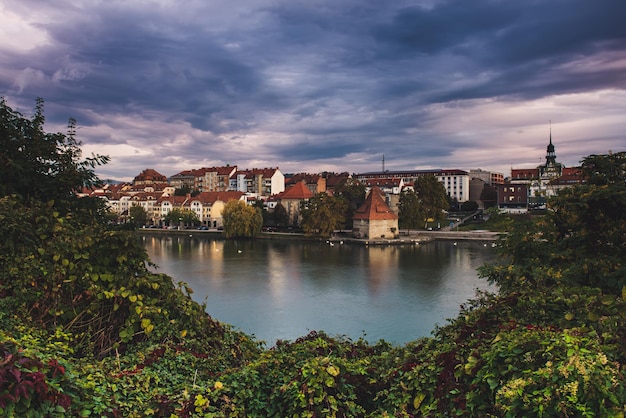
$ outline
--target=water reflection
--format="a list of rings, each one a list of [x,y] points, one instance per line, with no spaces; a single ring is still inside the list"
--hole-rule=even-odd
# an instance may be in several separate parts
[[[323,330],[331,334],[346,335],[354,339],[364,336],[370,341],[381,339],[397,343],[404,343],[430,334],[436,324],[443,325],[447,319],[456,315],[461,304],[474,296],[476,288],[489,289],[487,283],[477,277],[476,268],[494,258],[493,249],[480,243],[461,242],[456,245],[445,241],[416,246],[371,247],[344,245],[331,246],[323,242],[308,242],[268,240],[238,241],[213,240],[195,236],[146,236],[142,238],[151,260],[159,266],[158,271],[170,275],[176,281],[184,281],[194,290],[193,299],[207,303],[207,311],[215,318],[231,324],[272,344],[278,339],[295,339],[313,330]]]

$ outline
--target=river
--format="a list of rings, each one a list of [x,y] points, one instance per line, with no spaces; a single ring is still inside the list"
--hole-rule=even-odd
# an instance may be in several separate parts
[[[277,339],[293,340],[315,330],[322,330],[331,336],[342,335],[355,340],[361,337],[372,343],[380,339],[397,344],[402,344],[431,334],[436,325],[444,325],[447,319],[457,316],[461,304],[474,297],[476,289],[494,290],[485,280],[478,277],[476,269],[481,265],[495,260],[495,252],[489,243],[466,241],[435,241],[419,245],[375,246],[290,240],[232,240],[212,239],[208,234],[192,233],[188,235],[145,235],[141,237],[151,260],[159,266],[156,271],[170,275],[175,282],[184,281],[194,290],[193,300],[206,303],[208,313],[215,319],[228,323],[272,346]]]

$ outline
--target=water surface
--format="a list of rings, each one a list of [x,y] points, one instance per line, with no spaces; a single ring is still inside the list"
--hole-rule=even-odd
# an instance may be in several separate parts
[[[213,318],[227,323],[272,345],[278,339],[294,340],[313,330],[322,330],[331,335],[344,335],[355,340],[362,337],[373,343],[380,339],[400,344],[431,334],[436,325],[444,325],[447,319],[457,315],[461,304],[474,297],[476,289],[494,289],[477,275],[476,269],[485,262],[493,261],[495,257],[493,249],[481,242],[461,242],[441,241],[418,245],[390,246],[330,245],[324,242],[266,240],[228,241],[211,239],[204,234],[195,233],[190,236],[142,236],[149,258],[159,266],[157,271],[168,274],[176,281],[186,282],[194,291],[193,300],[207,303],[207,311]]]

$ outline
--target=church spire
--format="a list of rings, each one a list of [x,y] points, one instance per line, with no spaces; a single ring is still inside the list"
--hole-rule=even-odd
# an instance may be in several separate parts
[[[546,163],[546,167],[554,167],[556,164],[556,157],[555,148],[552,142],[551,126],[551,122],[550,120],[549,142],[548,147],[547,145]]]

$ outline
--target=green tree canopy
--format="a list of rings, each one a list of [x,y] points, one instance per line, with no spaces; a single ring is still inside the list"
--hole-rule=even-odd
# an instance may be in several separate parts
[[[240,200],[229,200],[226,204],[222,212],[224,232],[225,238],[242,237],[255,237],[260,231],[263,224],[263,217],[261,212],[258,208],[251,206]]]
[[[493,207],[497,205],[497,192],[496,188],[488,184],[484,184],[483,188],[480,195],[480,199],[483,203],[486,208]]]
[[[461,206],[461,210],[465,212],[472,212],[478,210],[478,203],[470,200],[470,201],[463,202]]]
[[[344,217],[344,221],[340,227],[350,229],[351,227],[352,218],[356,209],[366,200],[366,186],[357,180],[348,178],[340,184],[336,186],[334,195],[343,198],[347,203]]]
[[[175,208],[168,212],[163,219],[165,222],[171,225],[177,225],[181,223],[181,222],[186,225],[196,225],[200,223],[200,220],[197,214],[193,211],[188,209]]]
[[[617,153],[611,153],[604,155],[592,155],[585,157],[582,161],[583,178],[590,184],[597,185],[603,185],[623,183],[626,176],[626,152],[619,152]]]
[[[92,167],[107,160],[101,156],[81,163],[79,144],[73,137],[73,132],[67,137],[62,134],[48,134],[43,131],[43,102],[39,100],[35,119],[29,120],[10,109],[2,99],[0,103],[0,167],[2,177],[0,203],[0,292],[0,345],[4,354],[7,335],[24,335],[28,341],[58,335],[73,347],[66,352],[79,357],[92,355],[105,356],[117,350],[122,353],[129,347],[147,340],[159,341],[180,339],[182,334],[196,335],[218,325],[205,315],[203,307],[192,302],[188,292],[184,293],[166,275],[150,273],[147,268],[147,256],[144,248],[132,232],[113,229],[105,224],[104,213],[90,212],[84,202],[100,202],[97,198],[76,198],[74,193],[84,186],[94,185],[99,181]],[[16,321],[22,324],[12,331],[6,329]],[[5,393],[7,381],[0,382],[0,392]],[[25,331],[36,325],[40,330]],[[53,357],[61,355],[55,351]]]
[[[272,217],[276,226],[281,227],[287,226],[289,223],[289,216],[285,208],[281,203],[277,203],[272,214]]]
[[[401,193],[399,201],[399,209],[398,218],[399,228],[408,230],[421,228],[424,223],[426,216],[425,210],[421,204],[418,196],[416,192],[410,189],[404,189]]]
[[[324,237],[330,237],[335,230],[344,225],[346,209],[348,205],[347,201],[341,197],[331,196],[325,193],[318,193],[307,201],[301,203],[300,214],[302,218],[301,225],[306,235],[318,235]]]
[[[414,187],[426,216],[424,217],[437,219],[441,217],[443,211],[449,208],[449,202],[444,185],[435,178],[437,177],[428,175],[429,176],[420,176],[415,183]]]
[[[70,119],[68,135],[44,132],[44,103],[42,99],[37,100],[35,115],[31,120],[9,107],[4,98],[0,98],[0,179],[0,196],[17,195],[21,196],[27,201],[55,201],[57,208],[67,211],[71,208],[75,208],[81,203],[87,207],[95,205],[87,199],[78,199],[75,194],[84,187],[89,188],[101,183],[93,169],[109,161],[109,157],[97,155],[81,160],[80,142],[74,137],[75,120]]]
[[[143,225],[146,225],[147,221],[147,214],[145,210],[142,206],[138,205],[132,205],[129,209],[129,216],[131,221],[134,225],[136,227]]]
[[[512,267],[500,267],[489,270],[487,276],[504,290],[513,290],[528,287],[561,285],[598,287],[607,292],[620,294],[626,286],[626,239],[626,177],[624,173],[624,153],[588,157],[581,162],[587,183],[562,190],[547,202],[549,209],[545,216],[531,219],[511,230],[502,245],[502,249]]]

